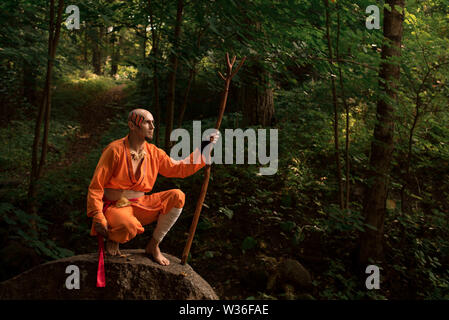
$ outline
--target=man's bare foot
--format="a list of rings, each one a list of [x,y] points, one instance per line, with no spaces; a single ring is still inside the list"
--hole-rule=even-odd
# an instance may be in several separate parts
[[[119,243],[111,240],[107,240],[106,243],[106,252],[107,254],[112,256],[121,255],[121,253],[119,249]]]
[[[155,260],[160,264],[166,266],[170,264],[170,261],[162,255],[162,254],[159,247],[159,243],[153,238],[151,238],[151,239],[147,246],[146,247],[145,252],[148,254],[152,255]]]
[[[111,256],[117,256],[126,258],[127,257],[131,256],[131,254],[122,254],[120,250],[119,249],[119,243],[111,240],[107,240],[106,245],[106,254],[107,254]]]
[[[111,256],[118,256],[122,258],[126,258],[130,256],[131,255],[130,253],[126,254],[121,253],[119,247],[119,243],[111,240],[107,240],[106,243],[106,254],[110,255]],[[132,260],[134,259],[130,259],[130,261]]]

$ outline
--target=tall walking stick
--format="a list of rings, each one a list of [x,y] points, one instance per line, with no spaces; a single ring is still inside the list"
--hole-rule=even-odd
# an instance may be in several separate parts
[[[196,229],[201,211],[207,191],[210,176],[211,166],[210,164],[207,164],[205,170],[204,178],[199,198],[198,199],[192,223],[190,228],[189,235],[187,242],[182,255],[181,264],[183,265],[186,263],[189,253]],[[215,127],[216,130],[219,130],[225,109],[226,105],[230,82],[233,77],[239,70],[243,64],[246,59],[246,57],[243,58],[238,66],[235,71],[232,71],[232,68],[236,59],[235,55],[231,62],[229,58],[229,54],[226,52],[227,70],[226,76],[224,76],[219,72],[220,77],[225,81],[225,87],[220,104],[219,111],[219,115]]]

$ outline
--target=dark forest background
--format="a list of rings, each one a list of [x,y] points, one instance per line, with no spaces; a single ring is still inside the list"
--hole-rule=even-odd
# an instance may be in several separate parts
[[[203,129],[214,127],[223,84],[217,72],[225,72],[225,52],[248,59],[232,82],[222,128],[279,129],[279,171],[273,176],[259,176],[259,165],[215,165],[188,263],[213,286],[222,299],[449,299],[449,126],[448,91],[449,59],[449,4],[447,0],[329,1],[206,0],[141,1],[103,1],[21,0],[0,2],[0,257],[0,280],[5,280],[45,261],[96,251],[96,239],[89,236],[91,219],[86,216],[86,192],[102,149],[110,142],[127,135],[127,112],[141,106],[153,112],[158,130],[153,143],[169,151],[168,133],[178,126],[192,131],[192,120],[201,120]],[[183,180],[159,177],[153,192],[180,187],[187,195],[185,211],[160,248],[180,258],[202,181],[202,172]],[[273,284],[273,275],[284,258],[297,260],[312,274],[312,288],[300,292],[288,283]],[[369,263],[380,266],[381,284],[379,291],[365,289],[366,267]],[[376,4],[380,9],[380,29],[366,28],[367,6]],[[80,13],[80,29],[68,29],[65,22],[70,13],[64,10],[70,5],[77,5]],[[121,247],[142,249],[151,235],[151,225],[147,232]]]

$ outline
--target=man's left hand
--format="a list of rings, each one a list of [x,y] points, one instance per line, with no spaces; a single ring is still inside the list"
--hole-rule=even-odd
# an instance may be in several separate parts
[[[212,151],[212,149],[217,142],[220,136],[220,133],[217,129],[215,132],[209,135],[208,140],[204,141],[202,141],[201,146],[201,152],[203,152],[205,147],[212,143],[212,148],[210,148],[210,151]]]
[[[212,133],[209,137],[209,141],[213,143],[213,145],[214,143],[215,145],[218,140],[220,136],[220,133],[217,129],[216,132]]]

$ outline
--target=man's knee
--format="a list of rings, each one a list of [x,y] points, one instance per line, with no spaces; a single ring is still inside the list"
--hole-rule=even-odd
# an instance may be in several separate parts
[[[130,238],[134,238],[137,234],[138,230],[139,227],[138,222],[130,220],[123,223],[123,228],[125,228],[129,234],[130,236]]]
[[[170,191],[170,195],[172,199],[175,208],[181,208],[184,206],[185,202],[185,193],[183,192],[179,189],[173,189],[171,190]]]
[[[123,243],[135,237],[139,233],[143,233],[143,228],[139,221],[135,217],[131,215],[127,215],[121,214],[122,215],[117,215],[115,221],[111,221],[109,230],[111,239],[117,242]]]
[[[139,224],[132,222],[123,222],[116,226],[111,232],[109,236],[110,236],[111,240],[121,243],[124,243],[134,238],[138,233],[142,233],[143,231],[143,227]]]

